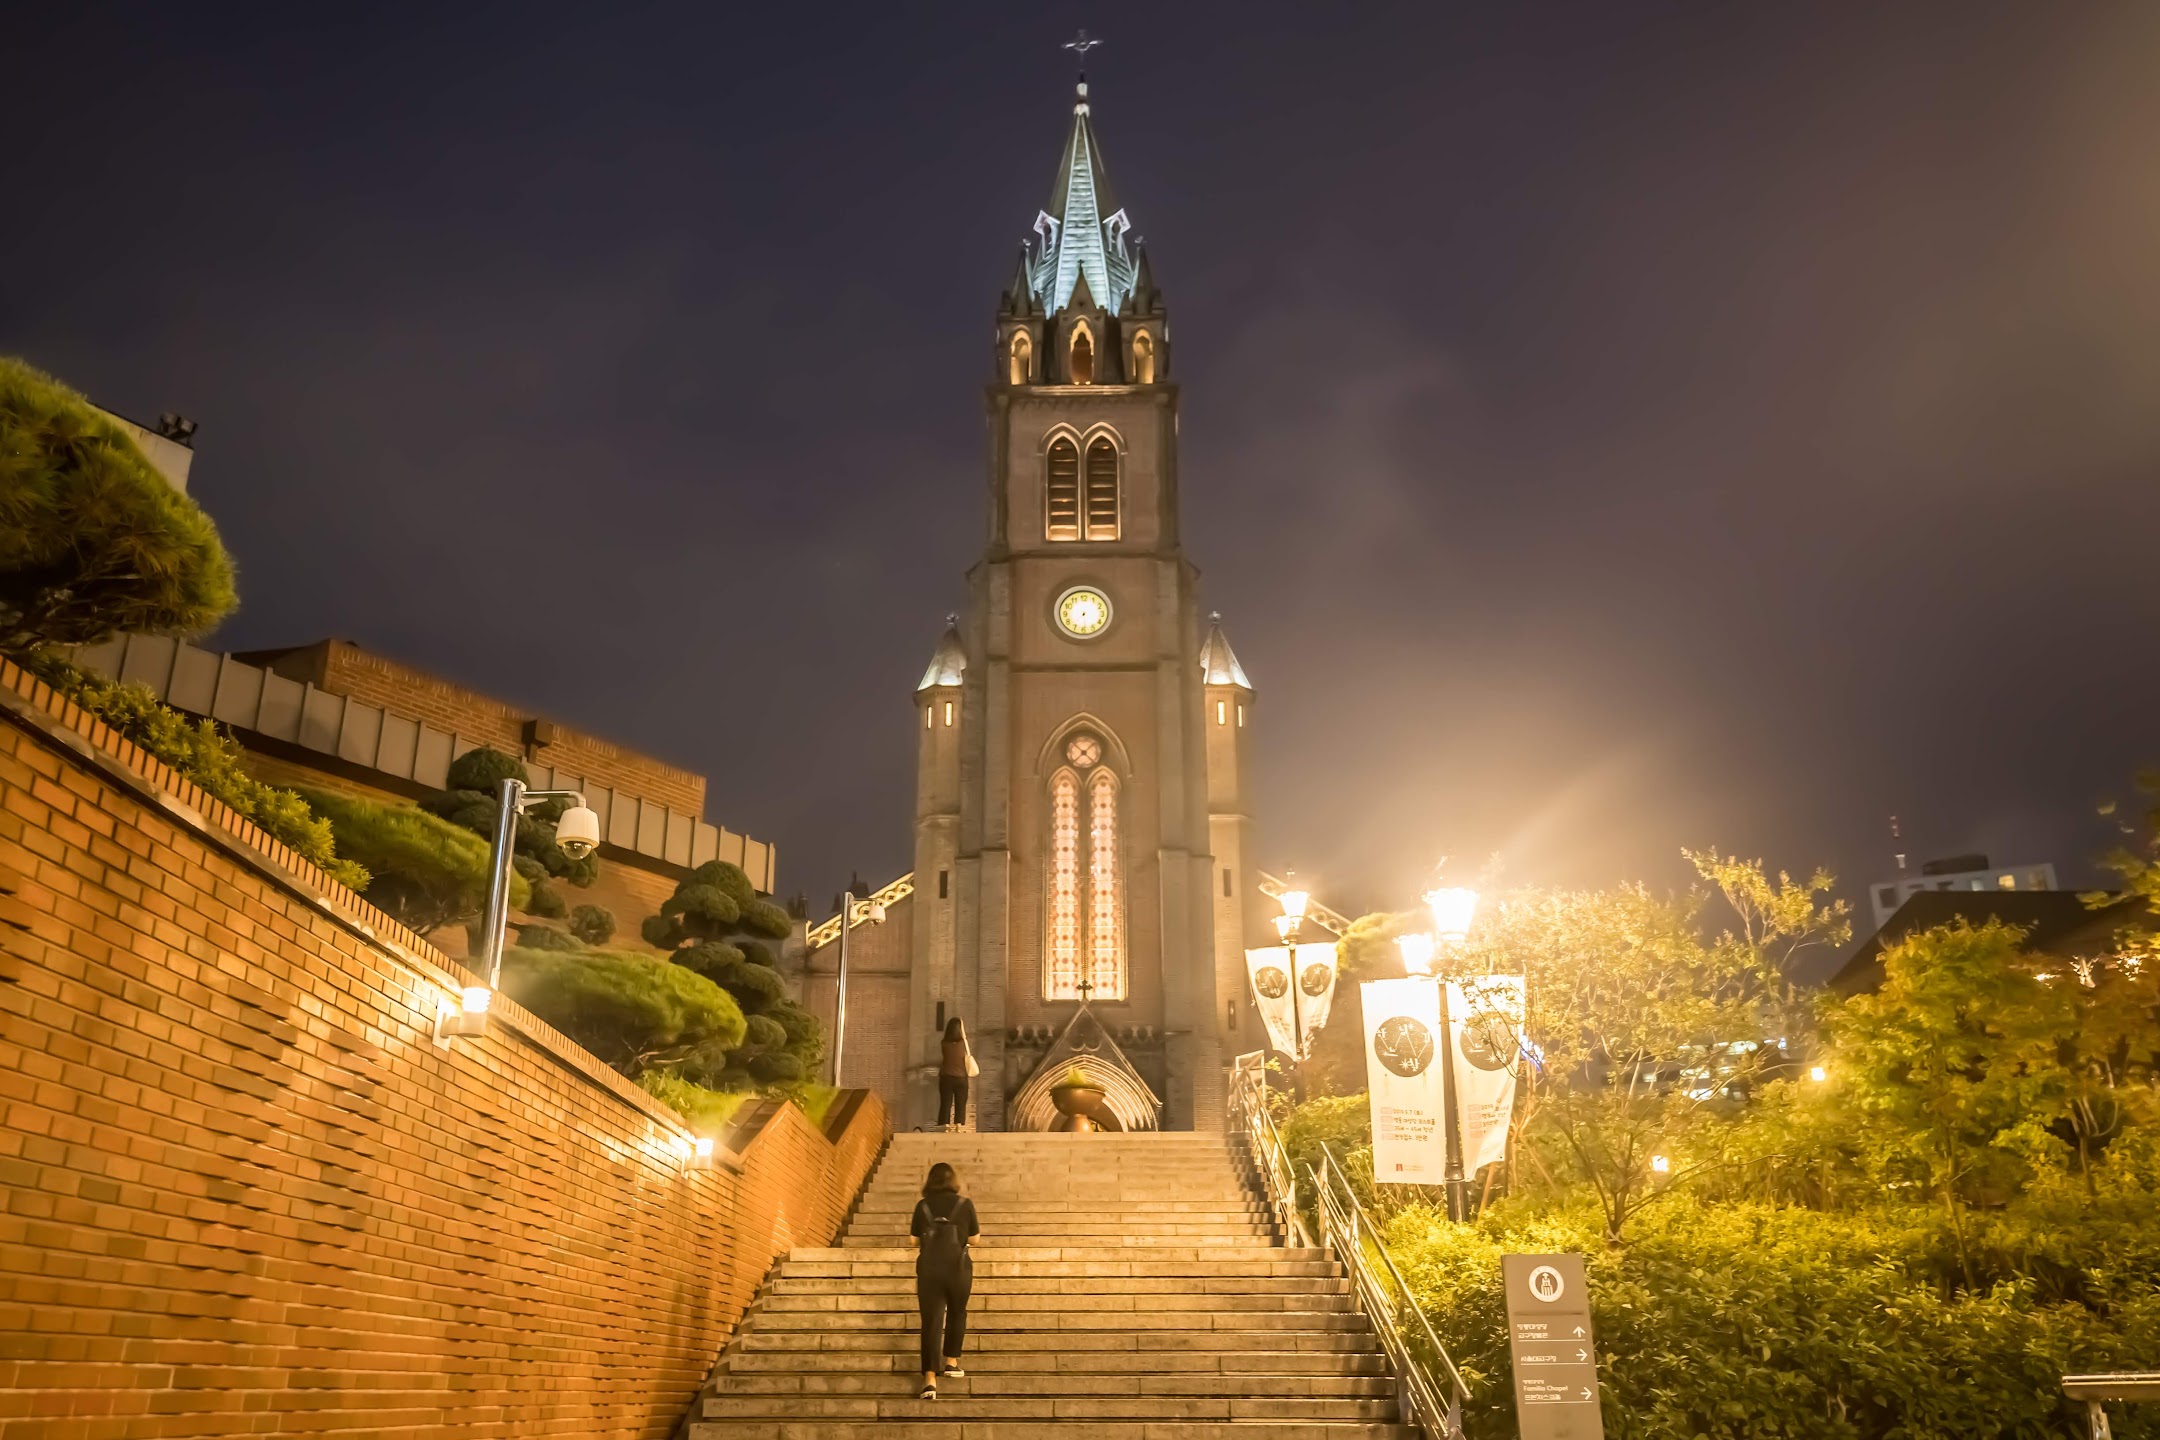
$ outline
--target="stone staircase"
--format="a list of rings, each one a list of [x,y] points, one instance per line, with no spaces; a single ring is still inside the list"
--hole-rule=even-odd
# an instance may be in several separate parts
[[[895,1136],[838,1248],[794,1250],[780,1265],[721,1359],[688,1431],[691,1440],[1014,1440],[1047,1434],[1062,1440],[1412,1440],[1415,1431],[1400,1423],[1385,1360],[1339,1266],[1319,1250],[1282,1248],[1229,1140],[1198,1134],[905,1134]],[[941,1380],[939,1400],[914,1399],[919,1382],[910,1218],[926,1170],[939,1159],[954,1164],[981,1217],[963,1378]]]

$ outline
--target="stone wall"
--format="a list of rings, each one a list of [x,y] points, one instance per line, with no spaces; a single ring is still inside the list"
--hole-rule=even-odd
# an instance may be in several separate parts
[[[882,1105],[865,1094],[819,1134],[794,1107],[756,1106],[701,1168],[681,1120],[532,1016],[500,999],[489,1035],[436,1044],[433,1019],[468,977],[445,958],[184,780],[3,662],[0,666],[0,1393],[0,1433],[9,1439],[287,1434],[434,1436],[667,1436],[776,1253],[833,1236],[887,1133]]]

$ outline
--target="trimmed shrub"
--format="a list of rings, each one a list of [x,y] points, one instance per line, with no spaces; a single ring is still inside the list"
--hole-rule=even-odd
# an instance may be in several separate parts
[[[517,927],[517,947],[530,950],[544,950],[564,953],[581,952],[588,948],[585,943],[572,934],[550,925],[528,924]]]
[[[794,1083],[813,1072],[823,1046],[817,1021],[791,1002],[769,946],[745,937],[745,932],[777,938],[790,934],[793,925],[785,910],[759,898],[743,870],[729,863],[713,860],[692,870],[655,914],[644,921],[639,932],[649,944],[669,952],[675,964],[721,984],[753,1022],[744,1038],[705,1083],[738,1084],[754,1079],[769,1084]]]
[[[365,868],[364,898],[423,936],[448,925],[470,921],[484,910],[489,883],[489,844],[465,830],[413,806],[383,803],[328,790],[310,789],[299,793],[329,823],[341,852]],[[513,905],[525,903],[525,882],[513,872],[511,894]]]
[[[571,934],[589,946],[603,946],[616,934],[617,922],[614,913],[605,907],[589,903],[575,906],[570,913],[568,928]]]
[[[746,1026],[742,1012],[726,991],[685,968],[639,954],[604,951],[560,953],[519,949],[505,952],[504,987],[510,996],[621,1072],[631,1076],[670,1066],[709,1048],[731,1049],[742,1044]]]

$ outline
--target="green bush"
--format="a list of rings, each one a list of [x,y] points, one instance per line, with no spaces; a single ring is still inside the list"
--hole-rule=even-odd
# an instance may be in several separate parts
[[[330,824],[315,813],[299,792],[263,784],[244,771],[244,752],[211,720],[190,718],[160,702],[147,687],[103,679],[47,656],[30,656],[30,668],[89,712],[342,883],[361,891],[369,882],[367,867],[339,854]]]
[[[788,1039],[787,1032],[776,1020],[765,1014],[747,1016],[745,1044],[759,1048],[775,1050],[785,1048]]]
[[[727,992],[689,970],[645,955],[605,951],[562,953],[520,949],[505,951],[503,988],[511,997],[613,1067],[632,1077],[676,1064],[710,1049],[729,1050],[743,1043],[746,1020]]]
[[[536,803],[519,815],[514,831],[514,863],[533,888],[531,903],[544,918],[563,918],[569,909],[549,882],[559,880],[581,888],[591,885],[600,871],[597,853],[573,860],[555,842],[555,827],[568,802],[551,800]],[[447,773],[448,788],[421,801],[423,808],[492,842],[500,812],[500,785],[506,779],[530,780],[523,761],[484,746],[455,757]]]
[[[194,502],[166,481],[129,436],[78,394],[18,360],[0,358],[0,652],[22,657],[49,646],[95,644],[123,632],[196,634],[215,626],[236,604],[231,563],[210,520]]]
[[[596,904],[580,904],[572,909],[569,919],[569,932],[578,939],[589,946],[603,946],[614,937],[617,926],[616,917],[611,910]]]
[[[2080,1433],[2058,1386],[2062,1373],[2145,1367],[2160,1350],[2160,1293],[2147,1284],[2103,1311],[2039,1298],[2030,1283],[2004,1282],[1981,1294],[1947,1298],[1932,1273],[1950,1246],[1946,1223],[1917,1208],[1845,1215],[1743,1203],[1644,1210],[1628,1246],[1607,1247],[1595,1204],[1582,1201],[1556,1209],[1518,1202],[1497,1205],[1474,1226],[1456,1227],[1427,1206],[1407,1209],[1386,1226],[1389,1249],[1475,1392],[1467,1433],[1492,1440],[1515,1434],[1499,1263],[1503,1253],[1585,1252],[1602,1363],[1606,1432],[1617,1440],[1677,1436],[1724,1440],[1772,1436],[1849,1437],[1853,1440],[1960,1440],[1976,1436],[2048,1436]],[[2151,1437],[2160,1424],[2134,1410],[2119,1435]]]
[[[300,792],[308,804],[330,824],[340,852],[365,868],[364,898],[423,936],[447,925],[469,921],[483,911],[489,886],[490,844],[467,831],[413,806],[375,801],[327,790],[310,789]],[[512,873],[511,903],[521,906],[525,900],[525,881]]]
[[[543,950],[564,953],[581,952],[589,948],[582,940],[564,930],[553,926],[540,924],[526,924],[518,927],[517,947],[529,950]]]

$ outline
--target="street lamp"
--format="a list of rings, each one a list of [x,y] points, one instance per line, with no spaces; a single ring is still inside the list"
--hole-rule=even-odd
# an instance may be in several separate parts
[[[1396,942],[1401,952],[1406,973],[1413,977],[1431,977],[1432,967],[1435,944],[1433,936],[1422,932],[1413,932],[1397,936]]]
[[[1278,896],[1283,911],[1274,921],[1280,937],[1286,945],[1292,1015],[1293,1060],[1301,1066],[1305,1058],[1305,1034],[1302,1023],[1300,996],[1301,988],[1297,959],[1297,939],[1309,900],[1308,891],[1288,890]]]
[[[836,1008],[832,1066],[832,1084],[839,1086],[844,1047],[848,945],[849,932],[856,923],[879,924],[886,919],[886,908],[883,903],[874,899],[858,899],[851,891],[844,892],[841,910],[836,979]]]
[[[478,967],[485,975],[485,985],[464,987],[459,1009],[438,1018],[438,1037],[484,1034],[494,992],[498,990],[510,903],[510,889],[518,818],[532,805],[551,800],[569,800],[573,804],[557,819],[555,842],[572,861],[582,859],[596,849],[601,839],[598,817],[578,790],[531,791],[521,779],[507,778],[501,782],[497,823],[491,844],[489,890],[479,940]]]
[[[1447,984],[1444,979],[1439,984],[1438,1003],[1443,1094],[1445,1149],[1444,1181],[1449,1218],[1459,1223],[1468,1219],[1468,1184],[1464,1175],[1461,1132],[1456,1089],[1452,1031]],[[1458,952],[1469,931],[1478,900],[1477,891],[1461,887],[1436,889],[1423,896],[1431,912],[1438,943],[1452,955]],[[1411,952],[1405,948],[1406,965]]]

